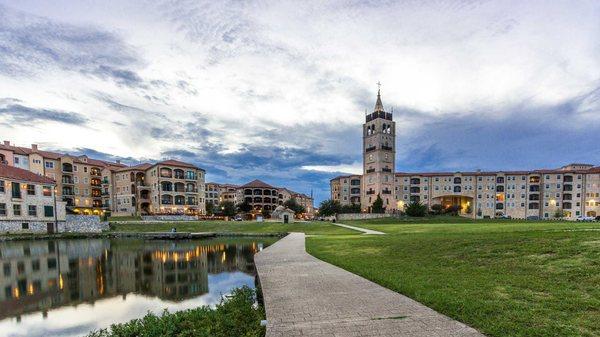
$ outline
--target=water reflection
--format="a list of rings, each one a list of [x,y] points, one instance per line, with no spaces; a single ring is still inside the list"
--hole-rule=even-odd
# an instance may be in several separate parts
[[[12,336],[77,335],[118,322],[142,316],[149,310],[159,312],[165,308],[180,310],[204,304],[214,304],[219,298],[221,293],[227,293],[234,287],[245,285],[253,286],[255,273],[253,255],[267,245],[264,241],[150,241],[123,239],[96,239],[92,240],[69,240],[14,242],[0,243],[0,262],[2,269],[0,280],[0,330]]]

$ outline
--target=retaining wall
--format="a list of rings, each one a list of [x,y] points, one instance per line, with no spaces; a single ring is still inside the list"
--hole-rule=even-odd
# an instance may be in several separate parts
[[[98,233],[109,229],[108,222],[101,222],[99,216],[89,215],[66,215],[66,221],[58,221],[57,226],[54,230],[59,233]],[[54,221],[37,221],[15,220],[5,220],[0,222],[0,233],[48,233],[48,224],[54,224]],[[23,224],[27,224],[26,229]]]
[[[370,219],[385,218],[390,217],[393,215],[382,213],[384,214],[376,213],[344,213],[342,214],[337,214],[336,219],[336,221],[357,220],[365,220]]]

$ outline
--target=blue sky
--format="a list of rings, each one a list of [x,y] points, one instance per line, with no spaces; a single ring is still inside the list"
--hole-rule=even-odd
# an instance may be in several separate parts
[[[317,201],[328,197],[328,179],[340,173],[361,171],[361,126],[365,111],[373,108],[378,81],[382,82],[383,105],[393,111],[397,126],[397,171],[553,168],[574,161],[600,163],[600,1],[329,1],[325,2],[271,1],[54,1],[0,1],[0,136],[21,146],[36,143],[45,148],[136,162],[172,158],[193,162],[206,169],[209,181],[241,183],[257,178],[306,193],[314,190]]]

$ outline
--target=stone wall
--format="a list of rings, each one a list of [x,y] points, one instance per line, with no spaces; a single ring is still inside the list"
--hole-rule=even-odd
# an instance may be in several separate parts
[[[65,232],[74,233],[98,233],[109,229],[108,222],[104,222],[100,221],[100,217],[93,215],[67,215],[64,223],[59,223],[59,232],[61,233]]]
[[[158,221],[162,222],[177,221],[197,221],[199,217],[188,215],[152,215],[148,216],[142,216],[142,220],[148,222]]]
[[[381,213],[345,213],[343,214],[337,214],[336,219],[336,221],[358,220],[364,220],[371,219],[384,218],[391,217],[391,214]]]
[[[55,232],[62,233],[98,233],[109,229],[108,222],[101,222],[99,216],[87,215],[66,215],[66,221],[58,221],[58,231],[55,227]],[[27,221],[5,220],[0,222],[0,234],[13,233],[37,233],[44,234],[48,233],[48,224],[54,225],[54,221]],[[23,228],[23,224],[27,224],[27,228]]]

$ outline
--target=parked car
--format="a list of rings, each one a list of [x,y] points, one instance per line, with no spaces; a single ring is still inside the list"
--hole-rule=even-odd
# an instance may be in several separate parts
[[[576,221],[581,222],[592,222],[596,220],[596,217],[590,216],[580,216],[576,218]]]
[[[498,218],[503,219],[512,219],[512,217],[508,215],[502,215]]]
[[[234,218],[234,221],[243,221],[243,220],[242,216],[238,215],[237,214]]]

